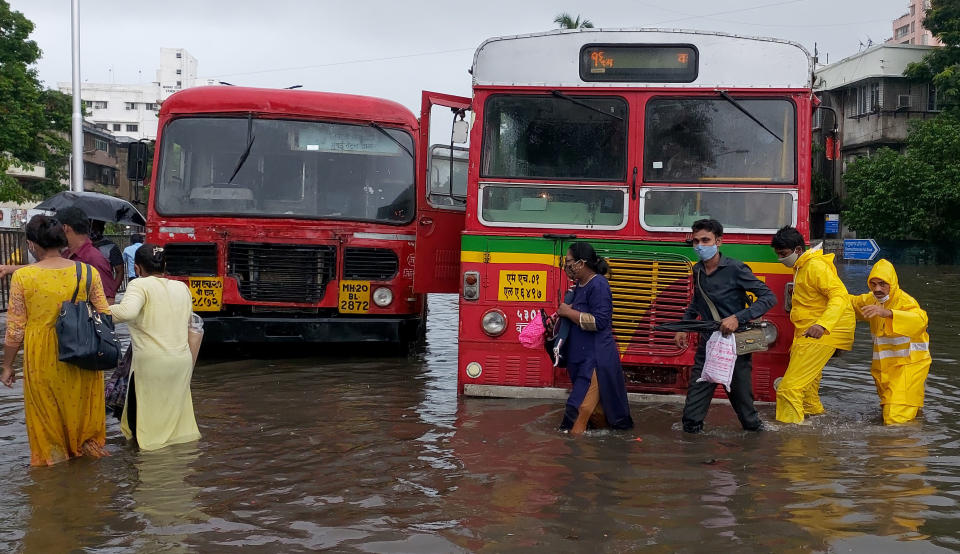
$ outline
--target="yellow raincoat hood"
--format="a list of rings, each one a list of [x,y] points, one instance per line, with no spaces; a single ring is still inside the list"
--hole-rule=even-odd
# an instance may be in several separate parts
[[[891,263],[884,259],[880,259],[872,268],[867,280],[868,288],[871,279],[878,278],[890,285],[889,299],[885,305],[897,303],[901,292],[897,275],[895,269]]]

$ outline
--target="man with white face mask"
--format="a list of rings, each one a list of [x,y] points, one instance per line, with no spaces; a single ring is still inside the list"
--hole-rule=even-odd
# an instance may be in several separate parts
[[[929,350],[928,321],[927,315],[915,299],[900,288],[896,271],[889,261],[881,259],[873,267],[868,278],[869,293],[850,297],[858,318],[869,322],[873,339],[873,358],[871,370],[881,402],[884,424],[898,424],[913,420],[923,405],[925,381],[932,361]]]
[[[776,297],[768,287],[756,277],[744,263],[725,256],[718,251],[722,243],[723,227],[719,220],[703,219],[693,223],[691,242],[699,260],[693,267],[694,296],[683,317],[684,321],[699,318],[707,322],[714,319],[712,312],[702,293],[706,292],[721,318],[719,330],[727,336],[751,320],[759,318],[775,305]],[[717,383],[699,381],[706,359],[706,344],[710,337],[710,333],[700,333],[682,417],[683,431],[690,433],[700,433]],[[728,397],[743,428],[749,431],[759,431],[763,425],[755,408],[752,387],[752,354],[737,355]],[[679,347],[686,348],[688,343],[688,333],[676,333],[675,342]],[[757,299],[750,304],[747,292],[754,294]]]
[[[825,412],[818,393],[823,368],[837,349],[850,350],[853,342],[855,319],[846,288],[838,276],[833,262],[834,254],[824,255],[819,247],[806,250],[804,238],[796,228],[785,226],[777,232],[771,242],[779,261],[794,270],[794,285],[790,318],[795,328],[788,367],[777,389],[776,420],[787,423],[802,423],[806,415],[817,415]]]

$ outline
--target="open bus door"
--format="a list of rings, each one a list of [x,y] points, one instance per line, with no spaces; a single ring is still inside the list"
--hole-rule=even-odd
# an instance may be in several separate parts
[[[414,290],[418,293],[455,293],[459,291],[461,236],[465,223],[466,190],[468,159],[468,148],[454,144],[465,143],[469,119],[465,113],[471,109],[471,98],[424,91],[422,95],[422,103],[417,161],[418,171],[416,181],[418,204],[414,275]],[[434,106],[451,108],[452,121],[449,127],[439,120],[437,129],[448,128],[450,133],[437,133],[445,138],[437,144],[431,143],[431,114]]]

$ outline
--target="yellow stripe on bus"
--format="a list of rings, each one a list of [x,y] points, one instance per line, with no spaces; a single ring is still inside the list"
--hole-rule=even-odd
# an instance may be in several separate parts
[[[778,262],[743,262],[756,274],[782,274],[791,275],[793,274],[793,270]]]
[[[489,263],[504,264],[535,264],[555,266],[559,266],[560,260],[558,256],[547,254],[517,253],[497,252],[491,252],[489,255]],[[461,251],[461,262],[484,263],[484,252],[468,251]]]

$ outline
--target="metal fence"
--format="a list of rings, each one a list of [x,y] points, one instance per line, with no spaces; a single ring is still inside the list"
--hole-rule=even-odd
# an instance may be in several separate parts
[[[0,230],[0,262],[6,265],[22,265],[30,262],[27,252],[25,231],[21,230]],[[6,312],[8,308],[9,296],[10,276],[0,279],[0,313]],[[118,245],[122,250],[131,244],[130,235],[104,235]],[[127,279],[126,272],[124,268],[124,278],[117,293],[125,291]]]

